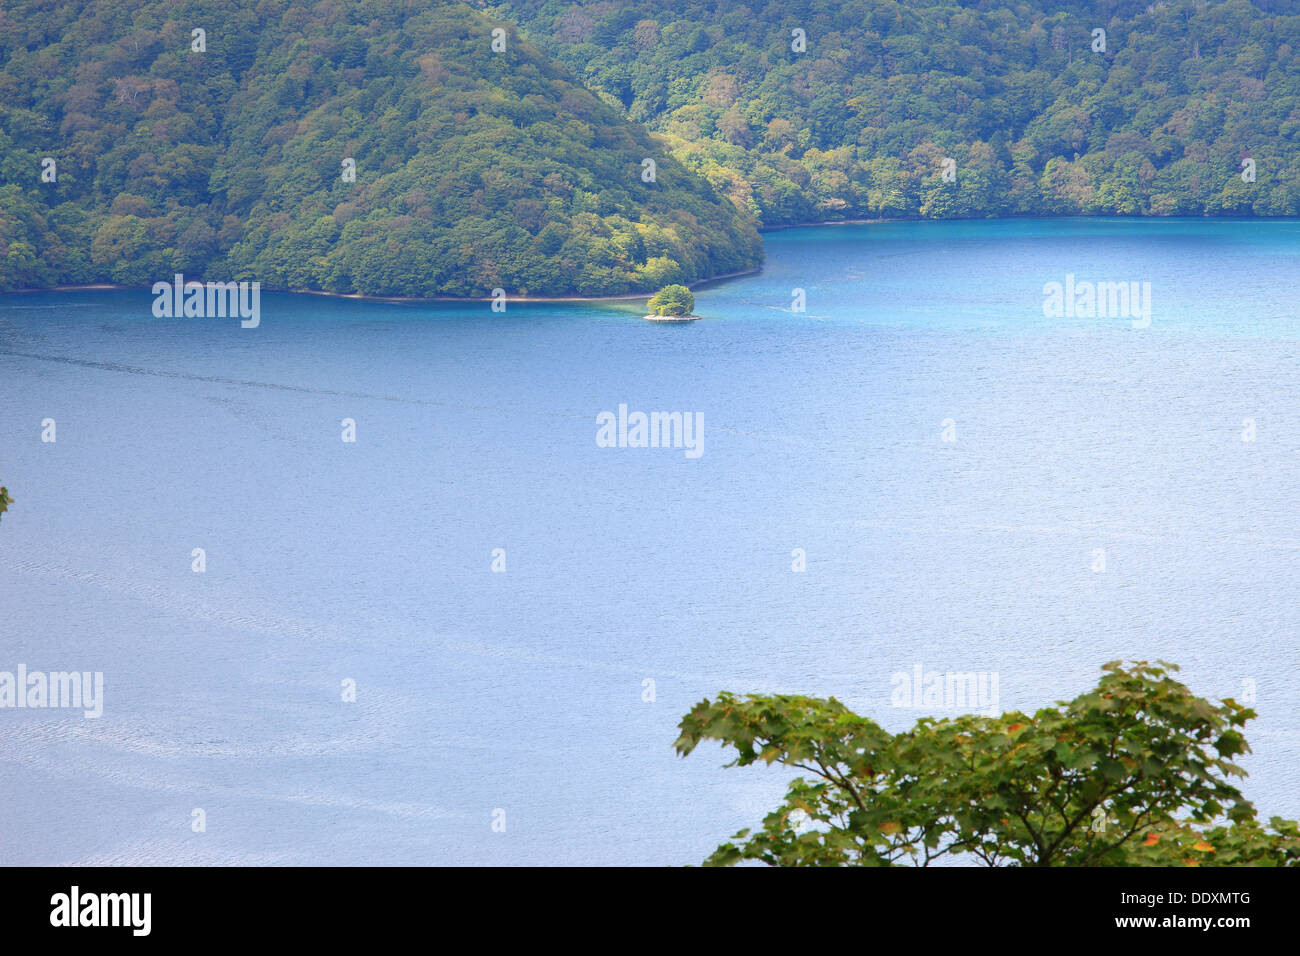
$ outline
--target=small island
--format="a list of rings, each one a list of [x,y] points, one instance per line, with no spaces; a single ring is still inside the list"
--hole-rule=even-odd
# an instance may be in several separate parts
[[[684,322],[698,320],[700,316],[692,314],[695,302],[693,294],[687,287],[679,284],[671,284],[660,289],[648,302],[649,313],[643,317],[649,321],[672,322]]]

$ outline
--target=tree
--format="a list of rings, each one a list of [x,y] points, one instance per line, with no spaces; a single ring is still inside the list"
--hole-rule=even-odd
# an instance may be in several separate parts
[[[1246,0],[1230,4],[1182,4],[1176,38],[1150,14],[1148,1],[1108,5],[1094,24],[1093,2],[1059,5],[913,0],[904,4],[857,0],[810,4],[723,5],[702,0],[641,0],[636,4],[585,4],[598,24],[589,39],[570,38],[566,5],[543,0],[504,0],[492,8],[514,18],[534,43],[627,107],[626,113],[668,138],[676,158],[755,211],[766,226],[874,215],[955,217],[1076,214],[1213,215],[1222,210],[1258,217],[1293,207],[1300,76],[1293,51],[1300,47],[1300,22],[1293,17],[1261,17],[1261,10],[1285,7],[1281,0]],[[933,166],[911,166],[882,184],[870,170],[877,160],[901,157],[926,140],[939,145],[960,164],[957,183],[931,182]],[[1243,201],[1224,207],[1217,197],[1230,172],[1215,165],[1243,150],[1275,153]],[[1212,177],[1196,189],[1148,189],[1146,161],[1158,177],[1199,149]],[[1072,166],[1068,192],[1045,196],[1037,184],[1054,157]],[[1134,141],[1144,160],[1117,164],[1116,137]],[[820,157],[845,150],[847,185]],[[1106,23],[1109,47],[1093,53],[1091,29]],[[806,50],[791,44],[792,13],[807,32]],[[988,145],[987,161],[961,152],[961,144]]]
[[[8,505],[12,504],[13,500],[8,494],[6,487],[0,486],[0,516],[8,509]]]
[[[682,316],[689,315],[693,312],[695,302],[693,294],[687,287],[677,284],[673,284],[662,287],[648,302],[649,314],[660,316]]]
[[[1095,690],[1030,715],[1014,711],[997,717],[921,718],[913,729],[893,735],[835,700],[783,695],[719,696],[696,705],[682,720],[676,750],[685,757],[703,740],[716,740],[738,752],[730,766],[780,763],[813,775],[791,781],[783,804],[767,815],[759,831],[742,830],[710,856],[705,865],[730,865],[750,859],[773,865],[927,865],[938,858],[968,856],[985,865],[1059,866],[1126,865],[1297,865],[1300,861],[1300,826],[1275,816],[1266,828],[1256,821],[1254,808],[1227,779],[1246,775],[1231,759],[1250,750],[1240,730],[1256,713],[1228,698],[1217,705],[1196,696],[1169,675],[1176,665],[1110,662]]]
[[[196,278],[257,280],[264,289],[318,289],[386,295],[489,295],[494,288],[550,295],[648,293],[669,282],[695,280],[751,268],[763,258],[754,212],[722,196],[622,112],[634,104],[632,64],[590,75],[590,89],[514,32],[506,56],[481,57],[486,37],[503,22],[461,5],[389,6],[358,23],[340,21],[328,3],[283,19],[276,3],[234,17],[197,70],[187,31],[164,0],[142,0],[127,17],[108,1],[14,0],[0,19],[60,24],[47,35],[0,29],[0,292],[65,283],[112,282],[145,286],[179,271]],[[607,17],[587,8],[562,14],[556,31],[565,43],[606,44],[611,31],[633,30],[636,16]],[[51,83],[48,76],[69,67],[69,49],[96,66],[74,83]],[[186,15],[216,23],[229,5],[199,0]],[[575,220],[590,215],[595,228],[570,248]],[[647,263],[655,257],[673,262],[676,274],[661,276]],[[651,250],[639,237],[649,228],[667,239]],[[658,47],[658,27],[650,22],[640,35]]]

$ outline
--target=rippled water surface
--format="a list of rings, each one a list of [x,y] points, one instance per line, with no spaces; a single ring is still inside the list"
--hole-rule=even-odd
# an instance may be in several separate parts
[[[228,319],[155,319],[148,290],[0,296],[0,475],[16,502],[0,523],[0,669],[103,671],[105,713],[0,709],[0,863],[692,863],[774,805],[790,773],[724,768],[716,747],[679,760],[671,749],[680,715],[717,689],[832,694],[896,730],[922,713],[890,706],[893,673],[914,670],[997,672],[1001,709],[1038,707],[1089,688],[1106,660],[1139,657],[1177,661],[1193,690],[1216,697],[1257,693],[1245,789],[1263,815],[1300,816],[1300,520],[1299,223],[1100,221],[889,224],[798,229],[769,234],[764,272],[698,291],[699,323],[647,324],[635,306],[390,304],[264,293],[257,330]],[[1044,317],[1044,284],[1075,280],[1150,282],[1152,321]],[[598,447],[596,416],[619,408],[701,413],[704,450]],[[206,573],[191,571],[192,549],[206,549]],[[356,420],[356,443],[341,441],[342,419]],[[207,832],[191,832],[193,809],[206,811]],[[57,422],[57,442],[40,441],[45,418]],[[505,549],[506,573],[492,573],[493,549]],[[807,311],[791,311],[793,289],[805,290]],[[794,549],[806,552],[807,572],[791,571]],[[343,681],[356,681],[356,703],[341,701]],[[495,809],[506,810],[506,833],[492,832]]]

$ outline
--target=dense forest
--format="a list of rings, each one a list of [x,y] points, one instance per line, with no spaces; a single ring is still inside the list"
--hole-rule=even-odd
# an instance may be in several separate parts
[[[731,0],[477,0],[476,7],[425,0],[295,2],[290,0],[15,1],[0,9],[0,291],[65,283],[147,284],[173,276],[259,280],[267,287],[385,295],[618,294],[749,269],[763,258],[756,226],[852,218],[1026,215],[1300,215],[1300,12],[1293,0],[1060,0],[783,0],[749,5]]]
[[[458,4],[406,2],[296,4],[285,0],[75,3],[28,0],[0,10],[0,291],[65,283],[150,284],[173,276],[256,280],[271,288],[401,295],[481,295],[499,287],[511,294],[618,294],[750,268],[762,259],[754,218],[668,155],[663,144],[576,82],[568,69],[547,59],[511,27]],[[44,159],[54,159],[55,181],[42,181]],[[652,182],[645,174],[645,159],[656,161]]]
[[[1300,208],[1300,4],[1293,0],[1032,0],[651,0],[572,3],[555,0],[504,0],[487,4],[490,14],[513,20],[547,52],[571,64],[586,85],[631,117],[668,136],[679,159],[706,175],[719,191],[749,205],[765,225],[859,217],[980,217],[994,215],[1298,215]],[[1246,158],[1254,160],[1254,183],[1242,180]],[[944,179],[944,159],[956,161]]]

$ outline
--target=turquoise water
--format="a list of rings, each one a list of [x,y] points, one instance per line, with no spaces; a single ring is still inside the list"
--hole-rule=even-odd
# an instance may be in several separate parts
[[[1300,440],[1299,222],[1089,220],[842,225],[769,233],[765,271],[698,291],[696,324],[647,324],[634,305],[428,306],[263,293],[258,329],[227,319],[154,319],[148,290],[35,294],[0,297],[0,478],[17,501],[0,523],[0,669],[103,671],[104,716],[57,710],[0,710],[0,863],[693,863],[775,803],[790,773],[729,769],[715,747],[679,760],[671,749],[680,715],[718,689],[832,694],[895,730],[923,713],[891,706],[892,674],[924,670],[997,673],[1000,709],[1033,708],[1086,690],[1111,658],[1167,658],[1205,696],[1257,694],[1245,791],[1264,815],[1300,816],[1300,678],[1297,673]],[[1087,281],[1151,283],[1151,320],[1045,317],[1043,285],[1070,274]],[[596,417],[627,408],[700,414],[704,450],[598,446]],[[206,549],[206,572],[191,571],[192,549]],[[341,441],[342,419],[356,420],[356,442]],[[41,442],[45,418],[56,420],[56,442]],[[791,311],[793,289],[805,290],[806,312]],[[356,681],[356,702],[341,701],[343,680]]]

